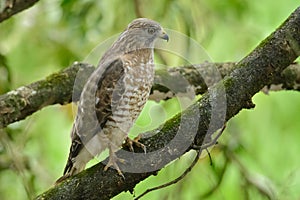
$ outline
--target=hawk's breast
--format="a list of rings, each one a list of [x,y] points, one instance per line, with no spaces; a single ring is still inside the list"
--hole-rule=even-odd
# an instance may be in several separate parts
[[[143,108],[147,100],[152,86],[154,75],[154,71],[153,56],[150,50],[139,50],[140,52],[136,52],[123,56],[124,77],[117,82],[115,91],[112,97],[112,113],[111,120],[123,131],[127,133],[139,115]],[[108,122],[109,125],[112,122]]]

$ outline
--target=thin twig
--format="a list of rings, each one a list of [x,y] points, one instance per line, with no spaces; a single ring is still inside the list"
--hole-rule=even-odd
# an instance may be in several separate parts
[[[210,165],[213,166],[213,163],[211,155],[208,149],[207,148],[205,149],[208,155],[210,161]]]
[[[214,139],[213,139],[207,143],[204,144],[199,146],[197,145],[192,145],[192,149],[197,150],[201,150],[206,149],[218,143],[217,142],[218,139],[222,134],[226,127],[226,125],[225,123],[219,132]]]
[[[148,193],[152,191],[164,188],[169,186],[175,184],[184,178],[192,169],[196,164],[200,157],[201,153],[202,150],[196,150],[197,153],[192,163],[191,164],[180,176],[173,180],[164,184],[148,189],[140,195],[133,200],[137,200],[139,199]]]

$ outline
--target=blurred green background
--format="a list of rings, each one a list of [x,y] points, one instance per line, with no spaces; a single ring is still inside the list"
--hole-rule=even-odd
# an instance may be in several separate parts
[[[254,0],[250,1],[242,0],[160,0],[146,1],[138,0],[132,1],[114,0],[108,1],[76,0],[43,0],[31,8],[1,23],[0,28],[0,94],[44,78],[48,75],[66,67],[76,61],[85,60],[93,48],[113,35],[120,33],[130,21],[140,16],[153,19],[161,23],[163,27],[183,33],[200,43],[214,62],[239,61],[285,20],[300,4],[294,0]],[[273,199],[287,200],[300,199],[300,161],[298,153],[300,152],[300,113],[300,94],[292,91],[281,91],[268,94],[260,93],[254,96],[255,109],[242,111],[230,121],[217,146],[211,152],[213,162],[212,166],[207,156],[203,157],[189,175],[182,181],[170,187],[147,194],[143,199]],[[51,187],[57,178],[61,176],[69,150],[70,141],[69,136],[73,119],[72,105],[62,106],[56,105],[45,108],[22,121],[10,125],[0,137],[0,200],[21,199],[30,199]],[[193,159],[194,152],[191,152],[163,169],[157,176],[149,178],[135,187],[135,194],[138,195],[146,189],[166,182],[180,175]],[[141,126],[151,120],[156,122],[152,126],[158,126],[165,119],[155,120],[163,108],[167,118],[177,112],[178,106],[172,101],[159,103],[149,102],[143,115],[138,122]],[[132,199],[132,194],[126,191],[113,199]]]

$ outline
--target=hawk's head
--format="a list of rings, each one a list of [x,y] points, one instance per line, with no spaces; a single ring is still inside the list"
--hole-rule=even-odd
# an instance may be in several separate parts
[[[139,49],[145,49],[152,48],[154,47],[154,43],[157,38],[160,38],[168,41],[169,39],[168,35],[166,33],[159,23],[149,19],[145,18],[140,18],[133,20],[127,27],[124,32],[120,35],[118,39],[114,44],[112,48],[115,49],[115,48],[122,49],[123,52],[128,52],[133,51]]]
[[[157,38],[160,38],[168,41],[169,37],[159,23],[149,19],[145,18],[139,18],[132,21],[127,27],[120,35],[110,48],[104,55],[101,60],[100,63],[104,60],[112,60],[120,55],[140,49],[154,49],[154,43]]]
[[[159,23],[158,23],[155,21],[145,18],[139,18],[134,20],[128,25],[128,26],[125,32],[127,32],[138,40],[143,41],[149,41],[147,42],[152,43],[156,40],[154,39],[160,38],[168,41],[169,39],[168,35],[166,33]]]

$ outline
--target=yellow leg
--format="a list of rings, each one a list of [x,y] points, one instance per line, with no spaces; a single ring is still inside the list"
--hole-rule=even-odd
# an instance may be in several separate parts
[[[113,145],[109,145],[109,160],[107,164],[104,168],[104,171],[107,171],[109,167],[113,166],[117,171],[119,175],[125,179],[125,178],[118,165],[117,162],[125,163],[126,161],[123,159],[118,158],[115,154],[115,150],[114,152],[111,146]]]

